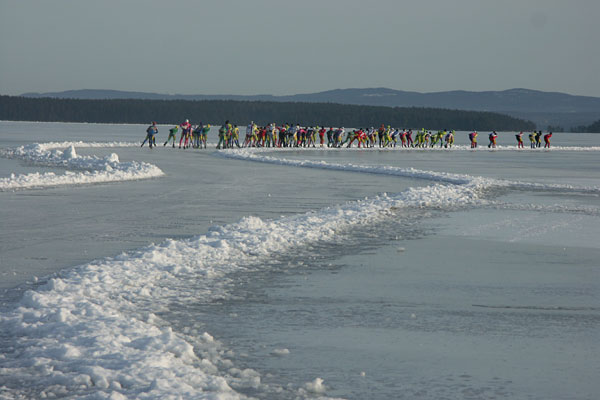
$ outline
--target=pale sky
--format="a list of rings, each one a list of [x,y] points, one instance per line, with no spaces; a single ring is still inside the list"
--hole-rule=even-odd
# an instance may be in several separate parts
[[[196,0],[0,0],[0,94],[17,95],[26,92],[43,92],[90,88],[188,94],[298,94],[341,88],[387,87],[392,89],[428,92],[451,90],[503,90],[518,87],[600,97],[600,0],[594,0]]]

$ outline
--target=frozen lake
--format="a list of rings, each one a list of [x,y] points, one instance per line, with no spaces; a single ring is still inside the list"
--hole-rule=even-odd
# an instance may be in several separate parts
[[[0,325],[0,398],[254,398],[437,399],[596,399],[600,391],[600,243],[600,136],[589,134],[555,134],[552,151],[515,151],[514,134],[501,132],[498,151],[465,149],[467,132],[459,132],[454,150],[339,150],[303,149],[226,151],[139,147],[146,126],[0,122],[0,264],[2,312]],[[157,142],[165,141],[167,127],[161,127]]]

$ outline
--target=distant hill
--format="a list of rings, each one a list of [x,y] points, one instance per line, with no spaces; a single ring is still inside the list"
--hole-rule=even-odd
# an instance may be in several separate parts
[[[386,88],[368,88],[366,89],[338,89],[315,93],[280,96],[266,95],[197,95],[165,94],[88,89],[48,93],[26,93],[21,96],[28,97],[44,97],[90,99],[139,99],[172,100],[176,99],[191,100],[231,100],[289,102],[310,102],[399,107],[420,107],[497,112],[532,121],[541,129],[545,129],[549,126],[568,128],[585,125],[600,119],[600,97],[577,96],[554,92],[547,92],[525,89],[513,89],[502,91],[485,91],[481,92],[465,91],[453,91],[425,93],[395,90]]]
[[[50,98],[73,99],[100,100],[111,99],[128,99],[151,100],[230,100],[253,101],[257,100],[264,101],[294,101],[292,100],[287,100],[290,96],[256,95],[194,95],[172,94],[165,94],[142,92],[112,90],[96,89],[82,89],[80,90],[73,90],[58,92],[48,92],[42,93],[32,92],[19,95],[22,97],[39,98],[52,97]]]

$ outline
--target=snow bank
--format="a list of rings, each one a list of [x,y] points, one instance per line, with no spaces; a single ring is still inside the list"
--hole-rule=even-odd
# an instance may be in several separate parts
[[[113,148],[130,147],[139,146],[140,142],[95,142],[71,141],[65,141],[63,142],[47,142],[39,144],[35,144],[46,150],[55,149],[63,149],[72,146],[82,148]]]
[[[75,144],[79,147],[116,147],[129,146],[129,144],[121,142],[105,143],[81,143],[63,142],[61,143],[31,144],[1,151],[1,155],[10,158],[18,158],[37,165],[66,168],[70,170],[76,170],[81,172],[68,171],[64,174],[57,174],[52,172],[12,175],[7,178],[0,178],[0,190],[8,190],[82,184],[126,181],[152,178],[164,175],[162,171],[154,165],[142,162],[120,162],[117,154],[113,153],[107,157],[85,156],[76,155]]]

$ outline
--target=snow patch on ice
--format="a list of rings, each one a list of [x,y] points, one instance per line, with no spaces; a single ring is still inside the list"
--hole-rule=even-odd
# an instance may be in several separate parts
[[[281,357],[289,355],[290,353],[289,349],[285,348],[281,349],[275,349],[271,351],[271,355]]]
[[[317,394],[322,394],[326,392],[326,388],[324,384],[322,383],[325,381],[321,378],[317,377],[314,381],[308,382],[305,385],[305,389],[309,392]]]

